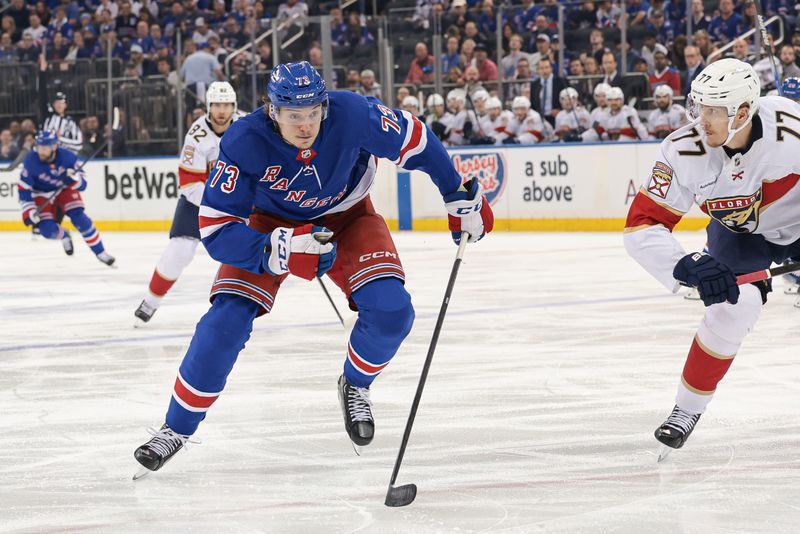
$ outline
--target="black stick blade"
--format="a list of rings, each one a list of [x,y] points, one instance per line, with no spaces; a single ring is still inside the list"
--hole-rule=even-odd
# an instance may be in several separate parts
[[[385,500],[385,505],[389,507],[400,507],[409,505],[414,501],[417,491],[417,487],[413,484],[409,484],[397,487],[390,485]]]

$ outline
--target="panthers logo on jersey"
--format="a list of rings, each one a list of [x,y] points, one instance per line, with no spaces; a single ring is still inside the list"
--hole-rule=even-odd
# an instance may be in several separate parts
[[[760,189],[752,195],[718,199],[710,199],[705,202],[705,210],[710,216],[718,221],[729,230],[736,233],[751,233],[755,231],[758,225],[759,217],[759,212],[762,200],[762,190]]]

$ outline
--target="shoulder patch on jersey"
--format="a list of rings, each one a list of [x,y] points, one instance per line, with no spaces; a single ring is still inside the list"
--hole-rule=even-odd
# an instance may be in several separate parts
[[[195,150],[195,145],[185,145],[182,153],[181,160],[182,165],[192,166],[193,162]]]
[[[658,160],[653,168],[651,176],[647,188],[648,192],[663,199],[666,199],[668,191],[671,185],[674,172],[670,166]]]

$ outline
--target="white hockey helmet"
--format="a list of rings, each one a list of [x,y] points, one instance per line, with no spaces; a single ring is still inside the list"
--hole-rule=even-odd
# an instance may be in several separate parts
[[[207,105],[206,118],[211,121],[210,112],[211,103],[232,103],[234,107],[234,115],[238,109],[236,93],[231,84],[225,81],[215,81],[210,84],[206,92],[206,107]]]
[[[559,94],[559,101],[562,102],[565,100],[568,100],[574,103],[578,103],[577,102],[579,95],[576,89],[572,87],[568,87],[561,90]]]
[[[595,100],[599,95],[607,96],[608,92],[611,88],[610,84],[603,82],[596,84],[593,93]]]
[[[426,104],[428,108],[432,108],[438,105],[444,105],[444,100],[441,95],[437,93],[432,93],[427,99]]]
[[[466,101],[466,92],[464,89],[456,88],[448,92],[447,97],[447,101],[460,101],[463,105]]]
[[[409,95],[404,98],[401,105],[404,109],[407,106],[413,105],[418,111],[419,109],[419,105],[420,105],[419,101],[415,96]]]
[[[606,93],[606,100],[624,100],[624,94],[623,90],[619,87],[611,87]]]
[[[471,96],[472,101],[474,102],[487,101],[490,97],[489,93],[486,90],[480,89],[474,92]]]
[[[502,103],[498,97],[490,97],[487,101],[486,105],[486,109],[488,110],[497,109],[502,109]]]
[[[747,125],[758,110],[761,87],[759,78],[753,67],[749,64],[733,58],[724,58],[709,65],[693,80],[687,103],[687,113],[692,120],[697,120],[700,116],[701,106],[721,107],[725,109],[728,119],[728,137],[723,144],[728,144],[736,133]],[[734,130],[733,125],[738,109],[745,104],[749,105],[749,114],[744,123]]]
[[[514,110],[523,108],[530,109],[531,105],[530,101],[527,97],[523,96],[518,96],[513,99],[511,108]]]

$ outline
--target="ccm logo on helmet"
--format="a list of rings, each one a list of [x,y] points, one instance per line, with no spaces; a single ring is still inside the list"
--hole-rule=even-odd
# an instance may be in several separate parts
[[[365,262],[371,259],[388,258],[398,258],[397,254],[389,251],[381,251],[377,252],[365,254],[359,257],[359,262]]]
[[[301,94],[296,95],[296,99],[298,100],[311,97],[316,93],[312,92],[311,93],[307,93]]]

